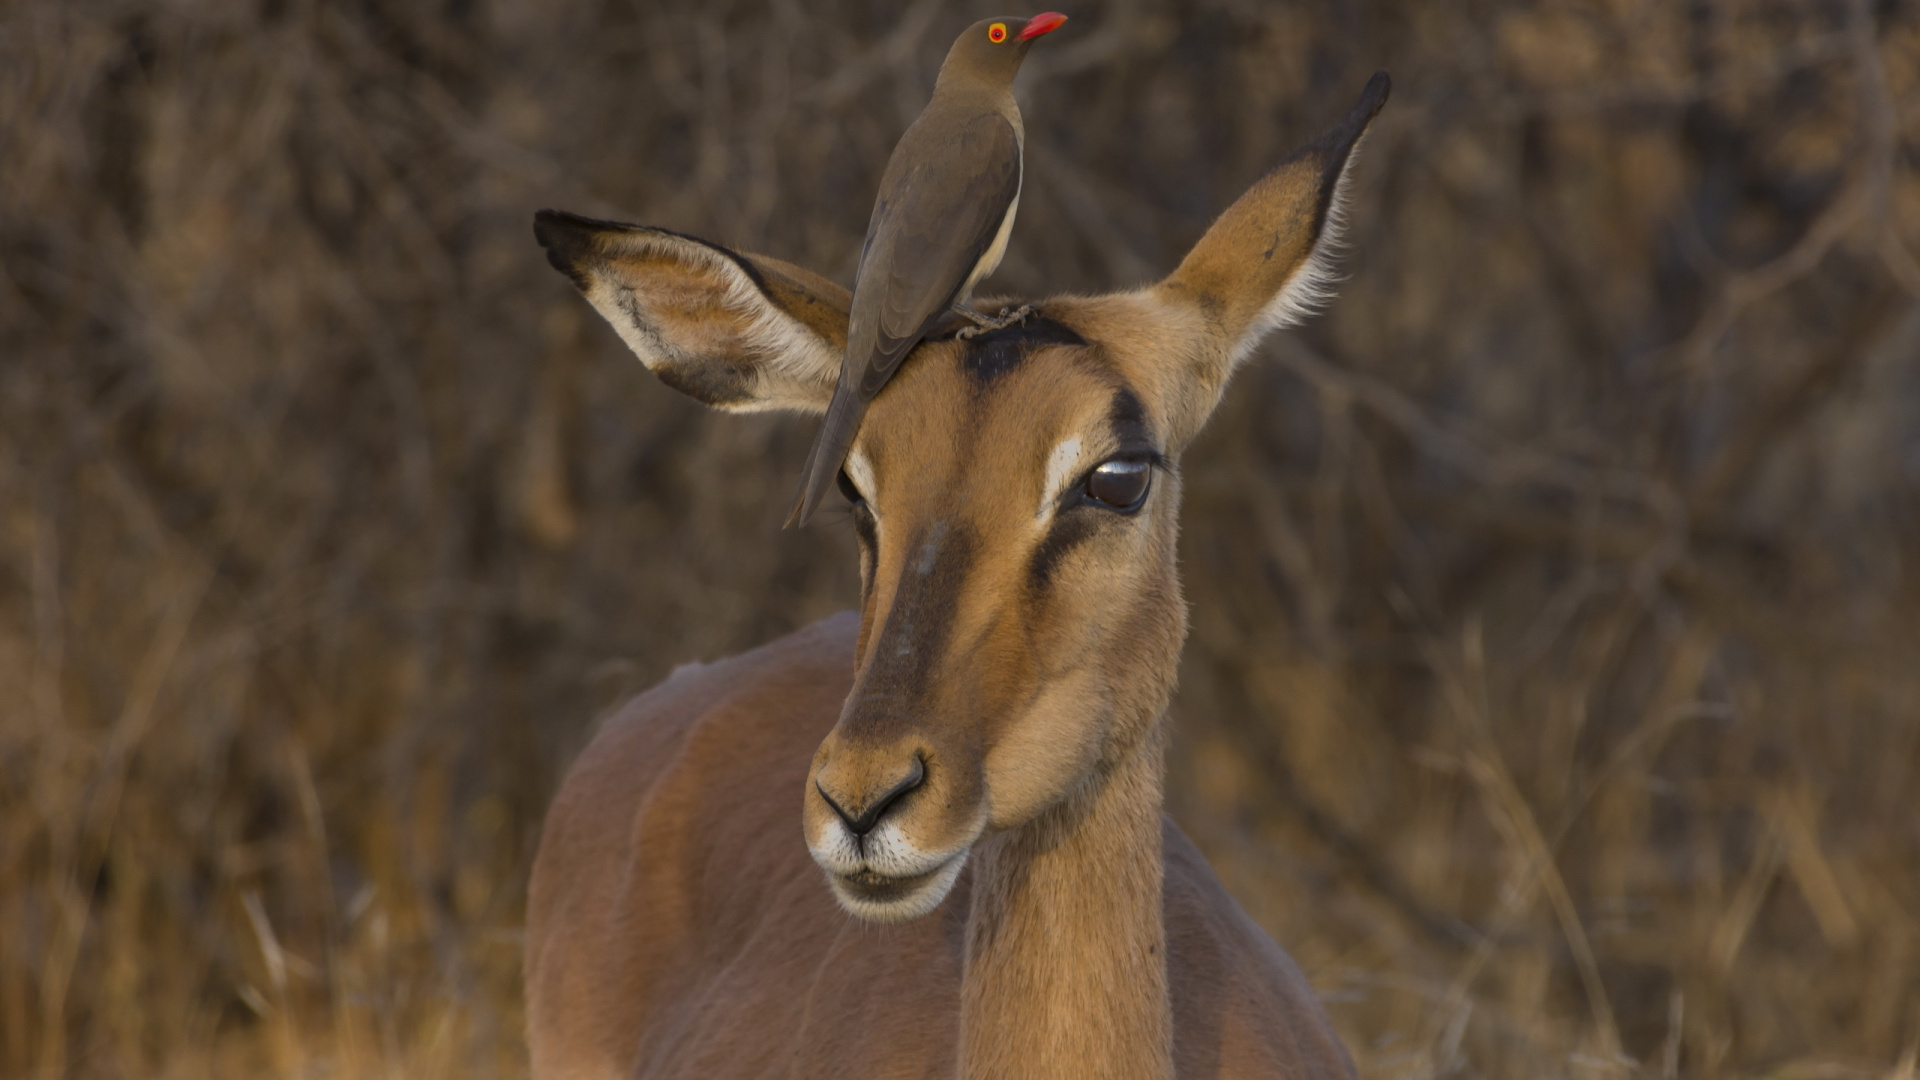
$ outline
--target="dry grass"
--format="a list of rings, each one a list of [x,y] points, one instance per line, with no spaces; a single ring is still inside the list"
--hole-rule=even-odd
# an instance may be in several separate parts
[[[1913,1077],[1920,1029],[1920,315],[1920,12],[1912,0],[1475,3],[1088,2],[1029,65],[1030,191],[1000,284],[1013,291],[1128,286],[1163,270],[1250,178],[1334,117],[1376,66],[1397,85],[1358,171],[1349,280],[1331,313],[1265,350],[1190,457],[1185,564],[1194,613],[1172,801],[1239,896],[1310,971],[1368,1075]],[[391,2],[212,4],[19,1],[0,11],[0,717],[0,1077],[521,1075],[517,977],[522,883],[544,801],[596,712],[685,659],[734,651],[852,602],[857,584],[844,530],[778,531],[810,425],[709,416],[650,380],[538,256],[527,223],[538,205],[662,223],[848,275],[877,173],[965,12],[937,4]]]

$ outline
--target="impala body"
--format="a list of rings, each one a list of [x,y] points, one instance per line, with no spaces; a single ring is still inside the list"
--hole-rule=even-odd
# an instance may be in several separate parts
[[[870,407],[841,476],[861,545],[862,606],[732,660],[684,668],[613,716],[570,774],[548,818],[528,903],[527,987],[533,1068],[539,1077],[1350,1077],[1351,1064],[1298,968],[1250,921],[1162,810],[1163,747],[1185,616],[1175,561],[1180,457],[1259,338],[1320,300],[1351,152],[1387,94],[1377,75],[1344,123],[1281,164],[1225,213],[1166,280],[1135,292],[1036,301],[1026,322],[965,340],[935,336],[921,345]],[[825,409],[846,338],[848,293],[800,268],[666,232],[542,212],[536,229],[549,254],[662,381],[723,410]]]

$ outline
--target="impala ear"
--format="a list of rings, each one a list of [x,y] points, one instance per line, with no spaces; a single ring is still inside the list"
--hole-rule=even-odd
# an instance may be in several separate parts
[[[664,383],[714,408],[739,412],[774,410],[824,411],[832,394],[844,354],[850,298],[848,291],[802,268],[764,256],[739,253],[715,244],[650,227],[601,221],[544,209],[535,215],[535,234],[553,266],[568,276],[642,361]]]
[[[1190,437],[1212,409],[1231,374],[1270,331],[1295,323],[1331,298],[1333,254],[1338,245],[1347,177],[1355,148],[1388,97],[1391,82],[1384,71],[1374,74],[1342,123],[1288,157],[1238,199],[1214,223],[1171,275],[1149,291],[1160,304],[1190,311],[1199,338],[1182,351],[1193,363],[1185,376],[1195,383],[1183,388],[1186,435]]]

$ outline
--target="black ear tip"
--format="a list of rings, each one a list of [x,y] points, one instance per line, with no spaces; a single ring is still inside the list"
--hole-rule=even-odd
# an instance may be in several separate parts
[[[1344,120],[1307,148],[1335,151],[1330,162],[1330,167],[1336,168],[1342,167],[1348,154],[1386,103],[1391,89],[1391,79],[1386,71],[1380,70],[1370,78]]]
[[[561,211],[542,209],[534,215],[534,233],[536,239],[546,252],[549,263],[557,270],[568,277],[584,292],[588,283],[584,270],[584,263],[593,250],[593,238],[600,224],[590,219]]]
[[[1364,121],[1369,121],[1377,114],[1387,101],[1391,92],[1391,78],[1385,70],[1379,70],[1374,73],[1362,91],[1353,110],[1353,116]]]
[[[543,248],[551,249],[579,243],[591,235],[598,223],[578,215],[551,209],[540,209],[534,216],[534,236]]]

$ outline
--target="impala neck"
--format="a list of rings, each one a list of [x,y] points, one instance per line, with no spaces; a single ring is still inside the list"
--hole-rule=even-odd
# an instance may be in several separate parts
[[[962,989],[961,1077],[966,1080],[1079,1076],[1163,1080],[1171,1076],[1171,1032],[1162,895],[1162,796],[1165,716],[1160,717],[1137,750],[1099,775],[1084,791],[1030,824],[977,847]]]

